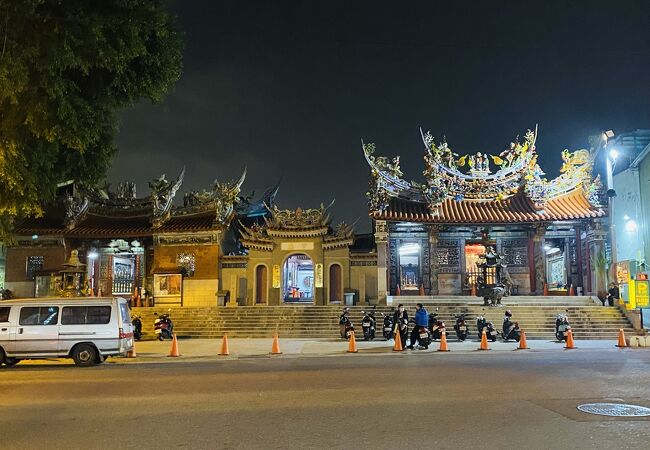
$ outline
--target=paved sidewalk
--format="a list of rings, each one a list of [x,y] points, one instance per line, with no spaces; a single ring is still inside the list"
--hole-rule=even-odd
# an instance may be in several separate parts
[[[435,342],[426,350],[421,349],[392,352],[393,341],[387,342],[381,339],[370,342],[358,341],[358,353],[353,354],[347,353],[349,343],[341,339],[320,340],[306,339],[280,339],[280,349],[283,355],[270,355],[273,339],[229,339],[230,356],[219,356],[222,341],[213,339],[178,339],[179,350],[182,356],[174,358],[167,356],[171,348],[171,341],[140,341],[136,343],[137,358],[108,358],[107,364],[129,364],[150,363],[210,360],[218,359],[229,360],[256,358],[310,357],[344,356],[351,357],[381,355],[389,353],[398,356],[402,355],[443,354],[438,352],[439,342]],[[616,340],[575,340],[577,349],[573,350],[564,350],[564,343],[544,340],[528,340],[529,350],[519,351],[519,353],[620,350],[616,348]],[[452,338],[448,342],[450,352],[444,354],[467,354],[488,353],[479,351],[479,341],[473,340],[458,342]],[[490,352],[514,352],[519,345],[515,342],[506,342],[489,342]],[[71,359],[50,359],[39,361],[22,361],[19,365],[42,364],[72,364]],[[628,349],[632,351],[642,351],[645,349]]]

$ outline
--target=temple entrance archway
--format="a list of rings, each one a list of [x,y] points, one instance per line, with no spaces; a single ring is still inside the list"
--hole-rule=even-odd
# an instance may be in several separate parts
[[[329,269],[329,302],[342,302],[342,270],[340,264],[332,264]]]
[[[283,265],[282,292],[284,302],[312,302],[314,299],[314,264],[311,258],[305,254],[295,254],[288,257]]]

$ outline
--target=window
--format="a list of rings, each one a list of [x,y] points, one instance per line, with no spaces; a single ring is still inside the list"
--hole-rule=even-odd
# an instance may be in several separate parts
[[[127,303],[120,303],[119,305],[123,323],[132,323],[131,320],[129,308]]]
[[[36,272],[42,270],[44,262],[44,256],[28,256],[26,264],[26,275],[28,280],[34,280]]]
[[[25,307],[21,308],[19,320],[19,325],[56,325],[58,321],[58,307],[49,306],[51,307]]]
[[[74,325],[97,324],[107,324],[110,322],[111,308],[110,306],[75,306],[71,307],[63,307],[61,325]]]
[[[8,322],[9,320],[10,307],[0,307],[0,322]]]
[[[179,268],[183,269],[184,275],[190,277],[194,275],[195,269],[195,254],[191,253],[181,253],[177,255],[177,264]]]

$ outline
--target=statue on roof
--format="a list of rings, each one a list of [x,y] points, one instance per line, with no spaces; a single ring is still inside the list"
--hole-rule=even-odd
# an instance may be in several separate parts
[[[183,168],[180,173],[177,179],[173,182],[168,181],[163,173],[159,178],[149,182],[149,186],[151,190],[150,198],[152,203],[153,213],[152,224],[156,227],[160,226],[169,217],[173,199],[181,185],[185,174],[185,168]]]

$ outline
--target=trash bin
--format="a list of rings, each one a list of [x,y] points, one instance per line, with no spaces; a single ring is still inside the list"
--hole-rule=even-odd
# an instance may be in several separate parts
[[[345,301],[345,305],[348,306],[353,306],[354,302],[354,297],[355,293],[353,292],[346,292],[344,293]]]

